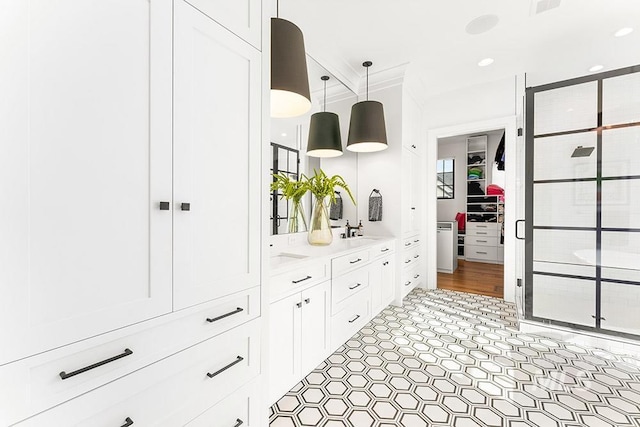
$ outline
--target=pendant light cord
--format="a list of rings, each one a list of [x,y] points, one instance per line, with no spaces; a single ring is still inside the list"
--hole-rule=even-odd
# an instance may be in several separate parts
[[[279,0],[277,0],[276,3],[276,18],[279,18]]]
[[[369,90],[369,71],[368,73],[369,67],[366,67],[366,99],[368,102]]]
[[[324,80],[324,103],[323,112],[326,112],[326,90],[327,80]]]

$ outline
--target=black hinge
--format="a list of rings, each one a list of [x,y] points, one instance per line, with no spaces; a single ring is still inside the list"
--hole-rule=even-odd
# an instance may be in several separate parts
[[[518,278],[517,281],[517,287],[522,287],[522,279]]]
[[[518,136],[522,136],[523,134],[523,128],[518,128],[517,133]]]

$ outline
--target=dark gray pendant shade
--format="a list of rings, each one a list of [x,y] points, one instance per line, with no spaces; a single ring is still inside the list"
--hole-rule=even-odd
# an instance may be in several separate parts
[[[336,157],[343,154],[341,137],[340,132],[339,118],[337,114],[329,112],[318,112],[311,116],[307,151],[307,155],[313,157]]]
[[[279,18],[271,18],[271,117],[282,118],[299,116],[309,111],[311,104],[306,58],[303,35],[300,29],[292,22]]]
[[[383,104],[377,101],[370,101],[368,100],[356,103],[352,106],[350,123],[347,146],[347,149],[354,152],[371,152],[380,151],[388,148],[387,142],[385,121],[384,118]]]
[[[369,75],[368,70],[372,63],[371,61],[365,61],[362,65],[366,68],[367,72],[366,76],[366,101],[362,101],[355,104],[352,107],[348,138],[347,149],[354,152],[371,152],[380,151],[388,148],[384,115],[384,111],[382,103],[375,101],[370,101],[368,98]]]

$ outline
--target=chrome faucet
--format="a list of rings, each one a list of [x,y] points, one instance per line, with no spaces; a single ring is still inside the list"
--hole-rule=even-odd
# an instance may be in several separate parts
[[[342,234],[343,238],[348,238],[357,236],[356,235],[356,229],[360,236],[361,234],[362,236],[362,230],[363,226],[360,219],[358,226],[350,226],[348,219],[345,226],[345,233]]]

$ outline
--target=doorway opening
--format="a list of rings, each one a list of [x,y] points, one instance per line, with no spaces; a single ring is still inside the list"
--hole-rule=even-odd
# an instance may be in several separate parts
[[[436,183],[437,205],[437,288],[478,294],[500,298],[504,298],[504,240],[505,194],[505,173],[504,168],[505,128],[482,131],[438,138],[437,174]]]

